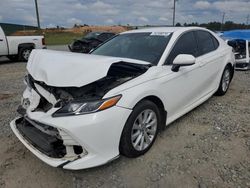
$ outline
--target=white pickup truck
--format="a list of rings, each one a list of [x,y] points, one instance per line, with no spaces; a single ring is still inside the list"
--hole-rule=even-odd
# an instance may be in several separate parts
[[[27,61],[32,50],[33,49],[42,49],[46,48],[45,43],[44,37],[42,36],[6,36],[2,28],[0,26],[0,57],[3,56],[7,56],[10,60],[15,61]]]

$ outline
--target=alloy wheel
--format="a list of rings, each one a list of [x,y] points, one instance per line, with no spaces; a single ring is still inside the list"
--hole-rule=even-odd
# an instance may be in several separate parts
[[[30,49],[25,49],[22,53],[22,55],[23,59],[27,61],[30,55],[31,51]]]
[[[157,118],[156,114],[153,110],[149,109],[146,109],[138,115],[134,122],[131,133],[131,139],[133,147],[138,151],[142,151],[148,148],[153,141],[157,131]]]
[[[230,70],[228,69],[226,69],[223,75],[222,82],[222,89],[224,92],[227,91],[228,88],[230,83]]]

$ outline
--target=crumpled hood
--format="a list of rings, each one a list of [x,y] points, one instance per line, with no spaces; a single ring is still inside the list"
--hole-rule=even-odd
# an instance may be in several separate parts
[[[27,69],[30,75],[37,81],[41,81],[50,86],[61,87],[80,87],[86,85],[102,78],[106,76],[110,67],[114,63],[120,62],[122,61],[131,63],[142,64],[150,64],[147,62],[132,59],[103,56],[88,54],[82,54],[50,50],[33,50],[31,54],[27,65]]]

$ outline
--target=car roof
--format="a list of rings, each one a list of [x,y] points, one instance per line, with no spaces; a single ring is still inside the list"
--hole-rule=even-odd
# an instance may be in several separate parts
[[[134,30],[124,32],[121,34],[136,33],[151,32],[167,32],[172,33],[178,31],[182,32],[190,30],[199,29],[205,30],[204,28],[198,27],[148,27],[150,28],[145,28]]]

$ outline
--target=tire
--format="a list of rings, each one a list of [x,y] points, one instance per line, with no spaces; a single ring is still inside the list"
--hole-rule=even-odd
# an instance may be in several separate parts
[[[224,70],[222,75],[219,87],[215,94],[215,95],[220,96],[221,96],[225,95],[229,87],[232,77],[232,71],[229,65],[227,65]]]
[[[18,56],[18,60],[21,61],[27,62],[29,57],[32,50],[32,48],[28,47],[22,47],[24,48],[20,48]]]
[[[160,112],[156,104],[148,100],[143,100],[136,105],[129,117],[125,125],[121,136],[119,148],[121,154],[125,156],[130,158],[134,158],[144,154],[145,153],[150,149],[154,142],[158,134],[160,126],[161,121]],[[142,123],[146,121],[140,121],[140,117],[141,115],[141,120],[145,119],[143,118],[147,116],[148,123]],[[156,123],[152,122],[156,121]]]
[[[10,61],[18,61],[18,55],[10,55],[8,56],[7,56]]]

